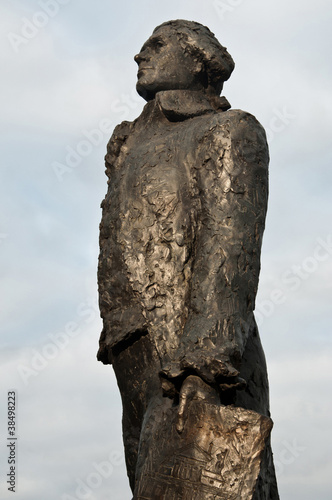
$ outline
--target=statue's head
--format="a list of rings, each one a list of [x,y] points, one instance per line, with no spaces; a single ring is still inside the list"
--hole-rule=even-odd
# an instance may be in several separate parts
[[[134,57],[139,67],[138,72],[137,91],[147,101],[153,99],[158,91],[180,89],[201,90],[210,95],[220,95],[224,81],[228,80],[234,68],[234,62],[227,49],[220,44],[212,32],[206,27],[196,22],[181,20],[167,21],[156,28],[151,36],[143,46],[139,54]]]

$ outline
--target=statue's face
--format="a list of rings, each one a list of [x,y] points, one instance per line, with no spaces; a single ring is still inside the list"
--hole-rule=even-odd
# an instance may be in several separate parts
[[[186,89],[191,89],[196,90],[202,87],[197,76],[200,70],[201,66],[196,63],[190,55],[185,54],[174,33],[171,29],[165,27],[160,29],[147,40],[139,53],[134,58],[139,67],[138,72],[137,91],[144,99],[149,100],[153,99],[156,93],[163,90]]]

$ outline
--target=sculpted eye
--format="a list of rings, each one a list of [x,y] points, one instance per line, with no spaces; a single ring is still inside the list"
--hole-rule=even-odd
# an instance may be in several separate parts
[[[161,40],[156,40],[154,44],[155,49],[158,51],[166,44]]]

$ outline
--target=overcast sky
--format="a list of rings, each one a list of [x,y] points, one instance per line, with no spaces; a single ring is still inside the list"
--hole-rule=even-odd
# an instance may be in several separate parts
[[[17,390],[18,474],[16,500],[131,500],[123,458],[121,430],[121,403],[112,368],[95,361],[101,325],[97,305],[96,269],[98,254],[98,226],[101,216],[100,203],[107,190],[103,159],[107,142],[115,125],[125,119],[131,120],[139,115],[145,102],[135,94],[136,66],[133,58],[155,26],[167,20],[180,18],[198,21],[208,26],[232,55],[237,66],[223,93],[233,106],[253,113],[268,131],[271,158],[269,209],[262,253],[262,265],[256,311],[269,371],[272,416],[274,421],[273,444],[281,500],[331,500],[331,382],[331,313],[332,251],[331,204],[331,40],[332,10],[329,0],[183,0],[100,1],[76,0],[1,0],[1,127],[2,167],[0,227],[2,336],[1,343],[0,446],[0,498],[15,498],[7,489],[6,406],[8,390]]]

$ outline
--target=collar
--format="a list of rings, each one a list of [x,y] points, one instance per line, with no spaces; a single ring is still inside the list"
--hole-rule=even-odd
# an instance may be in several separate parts
[[[224,111],[228,110],[231,106],[225,97],[213,96],[208,96],[202,92],[198,91],[184,90],[169,90],[157,92],[155,100],[156,104],[167,118],[171,121],[181,121],[198,116],[210,113]]]

